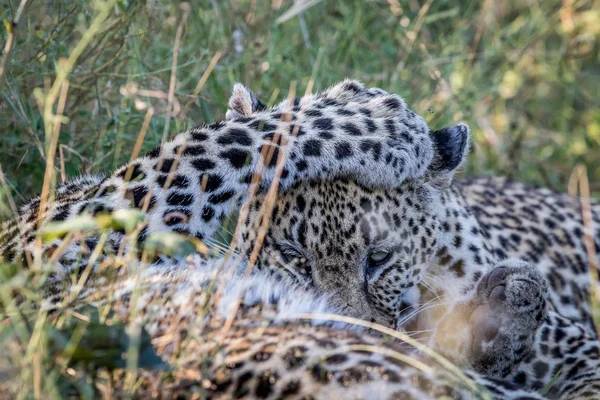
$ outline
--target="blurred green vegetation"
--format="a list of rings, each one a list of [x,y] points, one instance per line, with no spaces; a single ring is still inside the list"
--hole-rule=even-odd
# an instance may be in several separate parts
[[[314,70],[318,91],[348,76],[401,94],[415,111],[425,116],[433,128],[459,121],[468,121],[473,131],[473,150],[466,174],[500,174],[563,191],[575,164],[587,165],[592,191],[600,194],[600,62],[600,8],[597,1],[445,1],[393,0],[301,1],[261,0],[195,1],[181,6],[179,1],[118,1],[102,30],[83,51],[71,74],[65,115],[70,120],[61,127],[57,167],[62,159],[67,178],[84,173],[106,172],[128,160],[146,112],[138,107],[152,105],[154,113],[143,148],[151,148],[160,142],[170,107],[167,100],[177,28],[181,27],[173,102],[182,106],[193,100],[188,112],[170,118],[169,134],[223,117],[232,84],[240,80],[266,101],[276,95],[281,100],[294,80],[302,92]],[[1,88],[0,113],[0,164],[19,202],[40,191],[45,165],[44,124],[32,90],[47,87],[54,80],[57,60],[68,57],[95,14],[96,2],[80,0],[31,1],[15,29],[17,39]],[[223,54],[198,97],[190,96],[216,51]],[[11,21],[20,1],[7,0],[0,7],[4,21]],[[157,91],[158,98],[140,94],[140,89]],[[1,43],[7,39],[6,26],[0,33]],[[302,11],[300,3],[315,4]],[[123,88],[139,89],[135,96]],[[292,17],[278,24],[279,17]]]

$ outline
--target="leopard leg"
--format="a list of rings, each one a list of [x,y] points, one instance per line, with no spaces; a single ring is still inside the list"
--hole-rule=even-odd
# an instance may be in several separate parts
[[[453,306],[437,327],[432,343],[435,349],[460,365],[467,366],[488,377],[501,378],[508,376],[530,352],[538,330],[546,315],[546,302],[547,284],[534,266],[517,260],[506,260],[501,262],[480,280],[472,297]]]
[[[537,332],[530,357],[526,358],[507,379],[520,386],[536,390],[549,388],[549,395],[555,398],[566,399],[591,398],[600,398],[600,344],[595,336],[591,335],[584,324],[570,320],[550,309],[541,327]],[[593,392],[596,397],[589,397]]]

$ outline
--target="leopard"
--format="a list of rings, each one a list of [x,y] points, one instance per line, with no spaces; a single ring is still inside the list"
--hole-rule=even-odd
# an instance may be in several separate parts
[[[577,344],[575,351],[565,351],[574,364],[559,395],[588,391],[596,387],[597,340],[589,330],[556,312],[551,301],[546,311],[544,279],[526,262],[497,263],[499,252],[486,242],[491,236],[481,227],[456,187],[451,184],[454,171],[464,162],[470,130],[463,124],[432,132],[422,118],[406,107],[403,98],[378,88],[366,88],[356,81],[345,81],[324,92],[285,101],[267,109],[247,88],[236,84],[225,121],[189,130],[153,151],[116,170],[111,176],[84,177],[58,187],[51,203],[37,197],[20,209],[18,218],[4,223],[0,230],[0,253],[5,261],[20,262],[25,256],[34,257],[39,246],[35,239],[40,227],[88,213],[95,215],[125,208],[139,208],[147,215],[147,222],[133,242],[120,230],[111,231],[104,245],[106,253],[117,253],[123,244],[142,244],[149,233],[174,231],[209,242],[223,220],[255,193],[261,209],[273,192],[284,196],[296,193],[293,207],[299,210],[297,191],[311,194],[320,186],[320,196],[352,184],[352,190],[334,194],[333,205],[324,211],[317,198],[303,208],[309,219],[321,212],[321,227],[334,231],[370,206],[376,213],[368,220],[346,227],[349,237],[322,234],[323,250],[305,257],[294,257],[311,251],[294,245],[292,240],[306,239],[307,224],[290,236],[292,226],[303,220],[302,212],[285,220],[274,208],[274,220],[264,241],[257,267],[279,275],[290,256],[301,260],[303,278],[292,272],[292,281],[310,282],[318,293],[332,291],[331,303],[344,305],[339,311],[397,329],[408,323],[436,333],[429,341],[447,357],[494,379],[507,378],[537,391],[539,384],[554,378],[548,365],[538,359],[538,352],[549,359],[554,371],[562,350]],[[65,282],[64,276],[83,264],[100,238],[93,235],[64,247],[60,238],[42,245],[42,258],[61,252],[59,271],[51,274],[51,282]],[[373,238],[383,242],[390,236],[403,241],[402,245],[392,244],[365,253]],[[372,263],[359,282],[353,274],[366,263]],[[247,231],[242,234],[242,243],[258,241]],[[329,277],[329,283],[314,282],[314,273]],[[381,274],[381,264],[402,264]],[[288,238],[276,244],[277,228]],[[402,213],[378,213],[383,207]],[[328,246],[328,236],[339,239]],[[419,309],[423,303],[431,307]]]
[[[257,267],[269,270],[277,267],[277,274],[292,282],[313,287],[330,296],[330,302],[347,314],[368,319],[372,322],[398,329],[428,333],[420,339],[458,365],[538,393],[551,386],[546,395],[551,398],[596,398],[600,395],[598,378],[599,342],[590,307],[591,285],[587,263],[593,264],[584,242],[584,224],[578,199],[498,178],[458,179],[440,193],[441,201],[432,211],[415,193],[414,182],[408,182],[395,189],[372,190],[350,181],[318,182],[303,183],[278,198]],[[423,208],[424,215],[438,214],[439,219],[438,234],[431,259],[422,259],[421,252],[433,246],[415,246],[431,239],[433,230],[416,211]],[[594,249],[600,248],[600,203],[592,201],[592,222],[596,227]],[[249,221],[259,212],[263,199],[256,198]],[[557,228],[553,234],[547,232],[553,219]],[[249,229],[242,234],[252,236],[254,231]]]
[[[509,382],[458,369],[434,352],[415,353],[411,339],[381,325],[363,325],[343,315],[327,293],[317,292],[314,287],[298,284],[265,270],[256,270],[251,276],[237,270],[223,275],[220,260],[209,260],[196,256],[183,261],[175,268],[166,268],[153,265],[139,274],[121,276],[114,285],[100,285],[86,297],[86,303],[111,308],[105,323],[141,323],[157,345],[159,355],[171,364],[169,373],[155,369],[142,370],[136,378],[136,391],[128,391],[124,371],[113,371],[110,387],[99,381],[98,391],[109,398],[192,398],[325,399],[330,398],[377,399],[489,399],[493,398],[533,400],[545,398],[538,393],[528,391]]]

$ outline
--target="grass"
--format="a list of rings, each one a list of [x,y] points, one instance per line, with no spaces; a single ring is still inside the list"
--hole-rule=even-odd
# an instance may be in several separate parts
[[[565,192],[575,170],[578,177],[587,175],[588,193],[600,196],[600,99],[600,7],[597,1],[477,1],[363,0],[333,1],[201,0],[189,3],[175,1],[79,0],[33,1],[9,0],[0,5],[0,16],[5,22],[0,39],[5,44],[0,71],[0,184],[0,220],[12,214],[15,204],[41,192],[47,197],[55,183],[78,174],[107,172],[184,129],[223,118],[232,83],[243,82],[268,103],[284,99],[292,86],[298,94],[314,83],[314,92],[349,76],[398,93],[435,128],[466,120],[473,134],[472,150],[465,175],[502,175]],[[47,324],[48,316],[32,307],[37,294],[23,283],[35,278],[33,273],[0,267],[3,289],[0,293],[3,313],[10,315],[17,345],[9,354],[13,362],[29,364],[21,377],[31,387],[23,387],[22,397],[42,397],[42,386],[53,398],[74,390],[82,397],[92,397],[96,370],[114,366],[121,354],[103,354],[105,340],[114,348],[139,349],[138,363],[152,362],[154,354],[145,347],[142,330],[131,338],[121,325],[103,325],[107,318],[92,310],[83,319],[71,314],[57,325]],[[85,373],[66,378],[57,370],[69,370],[72,360],[81,362],[81,349],[106,355],[85,363]],[[56,362],[53,351],[69,355],[45,375],[42,368]],[[99,333],[92,341],[82,333],[91,326]],[[18,308],[13,295],[17,288],[22,297]],[[130,339],[140,345],[129,347]]]

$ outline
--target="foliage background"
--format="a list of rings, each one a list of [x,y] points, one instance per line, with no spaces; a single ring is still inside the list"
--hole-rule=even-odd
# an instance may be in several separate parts
[[[63,163],[66,177],[84,173],[106,173],[128,159],[147,110],[138,108],[152,106],[154,113],[143,147],[148,149],[160,142],[169,118],[168,134],[223,117],[232,84],[240,80],[265,100],[284,97],[292,80],[303,93],[312,74],[316,91],[349,76],[403,95],[412,109],[425,116],[433,128],[464,120],[473,128],[473,148],[466,174],[500,174],[564,191],[570,174],[578,163],[587,167],[593,194],[600,194],[600,66],[599,62],[600,4],[593,0],[499,1],[349,0],[343,1],[226,0],[200,0],[182,4],[176,0],[118,1],[102,28],[76,62],[68,78],[70,83],[65,112],[68,122],[61,127],[56,169]],[[19,24],[13,29],[16,34],[14,50],[0,86],[0,163],[18,203],[41,190],[46,144],[43,119],[33,94],[34,88],[48,88],[54,78],[58,59],[67,58],[101,5],[96,1],[72,0],[32,1],[28,4]],[[190,97],[216,51],[223,54],[198,97]],[[7,0],[0,7],[5,22],[12,20],[20,1]],[[178,52],[173,102],[167,102],[174,52]],[[177,101],[182,106],[192,100],[188,112],[166,117]],[[124,87],[153,90],[156,97],[128,94]],[[0,31],[0,42],[7,40],[7,27]],[[176,44],[177,28],[182,32],[180,44]]]

